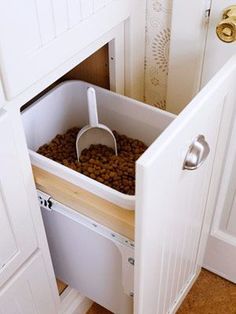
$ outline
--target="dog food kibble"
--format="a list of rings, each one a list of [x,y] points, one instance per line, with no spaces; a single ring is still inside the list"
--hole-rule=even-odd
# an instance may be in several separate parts
[[[135,162],[147,148],[145,144],[139,140],[130,138],[124,135],[121,135],[114,131],[113,132],[117,142],[118,156],[115,155],[113,149],[103,145],[91,145],[88,149],[84,149],[81,154],[79,162],[77,159],[75,142],[79,129],[75,127],[70,129],[64,134],[59,134],[48,144],[43,145],[38,149],[38,153],[64,165],[112,188],[126,194],[131,195],[135,195]]]

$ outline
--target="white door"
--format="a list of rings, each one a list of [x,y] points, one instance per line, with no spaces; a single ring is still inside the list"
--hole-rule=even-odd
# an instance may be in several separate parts
[[[0,287],[21,265],[37,248],[37,243],[29,206],[25,187],[22,183],[21,171],[18,165],[19,163],[15,147],[15,144],[11,128],[16,126],[11,120],[8,114],[2,109],[0,109],[0,228],[1,232],[0,243]]]
[[[236,283],[236,270],[235,266],[236,256],[236,225],[235,221],[236,213],[236,202],[234,201],[236,189],[236,178],[235,174],[236,168],[236,150],[235,148],[236,134],[235,130],[232,134],[231,142],[228,147],[228,151],[227,158],[225,162],[225,166],[222,172],[221,186],[219,187],[218,198],[215,207],[215,216],[213,221],[204,262],[204,267]],[[212,0],[208,33],[206,45],[205,56],[203,67],[202,86],[215,74],[232,55],[236,54],[236,25],[232,24],[230,18],[223,21],[223,12],[230,6],[235,5],[234,9],[227,14],[232,14],[236,17],[236,1],[228,0]],[[218,29],[219,35],[222,39],[231,42],[225,42],[219,39],[216,33],[216,26],[219,25]]]
[[[204,47],[206,38],[208,23],[208,9],[210,4],[210,0],[200,0],[194,1],[178,0],[174,0],[172,7],[171,32],[168,73],[167,96],[166,102],[167,110],[176,114],[180,112],[191,100],[197,93],[199,91],[203,57],[204,57]]]
[[[13,314],[54,314],[58,313],[54,303],[49,281],[47,275],[47,273],[44,267],[44,263],[41,255],[38,252],[30,261],[25,264],[19,272],[5,285],[4,284],[4,288],[0,289],[0,313]]]
[[[229,126],[236,99],[236,92],[234,84],[236,80],[236,57],[231,60],[199,94],[149,148],[137,162],[137,173],[136,228],[135,285],[135,314],[159,314],[174,313],[196,278],[202,264],[202,259],[205,249],[208,219],[212,212],[214,204],[208,197],[208,193],[212,194],[215,182],[210,180],[217,174],[219,166],[223,163],[223,155],[219,153],[225,149],[225,139],[228,135]]]
[[[236,7],[236,1],[228,0],[212,0],[211,7],[207,37],[203,67],[202,81],[201,85],[204,86],[230,58],[232,55],[236,54],[236,36],[235,41],[229,42],[222,42],[217,35],[216,29],[219,24],[223,19],[223,14],[226,9],[234,4]],[[223,28],[222,29],[221,33],[227,32],[227,29]],[[229,29],[229,41],[232,36]],[[227,36],[225,36],[225,40],[227,40]],[[235,33],[236,31],[236,24],[235,26]],[[236,8],[235,10],[235,16],[236,14]]]

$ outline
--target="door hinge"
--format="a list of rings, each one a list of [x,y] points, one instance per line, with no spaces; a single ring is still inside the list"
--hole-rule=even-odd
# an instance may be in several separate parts
[[[210,15],[211,9],[207,9],[206,11],[205,9],[205,18],[208,19],[209,19]]]
[[[41,191],[37,190],[38,199],[40,207],[42,207],[50,211],[52,210],[53,201],[52,200],[51,196]]]
[[[209,19],[211,11],[211,0],[206,0],[205,11],[205,18],[208,19]]]
[[[5,267],[7,265],[5,263],[1,265],[1,269]]]

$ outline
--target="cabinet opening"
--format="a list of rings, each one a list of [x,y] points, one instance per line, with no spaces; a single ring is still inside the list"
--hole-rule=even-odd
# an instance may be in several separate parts
[[[95,229],[104,230],[101,236],[96,232],[92,231],[90,234],[92,241],[84,239],[84,245],[89,244],[93,246],[94,240],[106,256],[102,258],[98,267],[97,272],[110,277],[112,281],[108,279],[104,283],[104,289],[108,291],[105,295],[98,291],[102,288],[97,286],[97,291],[86,286],[86,281],[80,278],[83,283],[82,291],[80,287],[68,277],[71,274],[62,274],[59,268],[58,260],[66,258],[64,257],[65,251],[59,249],[59,257],[55,251],[55,245],[51,231],[56,228],[49,226],[51,218],[47,216],[48,212],[41,206],[43,218],[57,282],[58,293],[63,301],[66,289],[75,289],[105,307],[114,312],[119,308],[119,298],[129,305],[127,306],[132,308],[132,289],[127,286],[128,292],[123,293],[122,276],[122,261],[121,254],[122,246],[120,242],[129,246],[130,254],[129,258],[133,260],[134,244],[134,212],[126,210],[90,193],[82,189],[78,190],[76,186],[54,176],[50,171],[50,165],[48,172],[33,165],[33,172],[37,189],[61,204],[66,205],[76,213],[84,215],[93,221],[92,226]],[[110,74],[112,70],[109,65],[114,59],[110,60],[109,53],[112,50],[108,43],[102,47],[30,101],[21,108],[23,123],[25,113],[49,92],[61,84],[69,81],[73,81],[81,80],[109,90],[111,85],[110,82]],[[53,221],[57,219],[63,233],[63,225],[71,222],[72,217],[62,216],[57,212],[58,216]],[[89,221],[87,226],[84,230],[78,220],[77,222],[80,227],[77,236],[82,236],[84,232],[89,232]],[[111,284],[115,277],[117,284],[109,288],[110,292],[105,288]],[[133,265],[127,261],[128,273],[132,272]],[[106,269],[109,269],[109,262],[114,266],[107,273]],[[107,250],[112,251],[111,258],[105,251]],[[91,283],[92,278],[88,276],[87,281]],[[26,127],[26,137],[28,138],[29,135]],[[61,236],[59,230],[57,230],[59,238]],[[80,268],[85,269],[82,263]],[[57,188],[53,191],[53,187]],[[69,242],[66,246],[70,246]],[[82,276],[81,272],[78,276]]]
[[[81,80],[99,86],[103,88],[110,89],[109,66],[109,44],[106,44],[74,68],[63,76],[59,81],[60,82],[71,80]]]
[[[68,129],[78,124],[87,125],[88,118],[86,92],[88,87],[93,83],[96,91],[98,103],[98,113],[102,123],[114,130],[131,138],[142,140],[148,147],[172,121],[174,117],[170,114],[110,91],[114,90],[118,92],[122,91],[121,71],[116,66],[116,59],[113,54],[114,42],[110,42],[79,65],[66,74],[35,99],[25,105],[22,111],[22,118],[31,159],[33,172],[41,206],[44,223],[55,272],[57,278],[64,283],[63,288],[67,285],[113,312],[131,314],[133,301],[135,211],[135,195],[127,195],[64,166],[63,165],[37,153],[38,148],[53,139],[58,133],[62,134]]]
[[[109,44],[107,43],[102,47],[95,52],[81,63],[68,72],[58,80],[51,85],[39,94],[28,102],[21,108],[21,112],[22,112],[33,103],[43,96],[62,82],[69,80],[82,80],[95,85],[108,89],[110,89],[109,70]],[[68,286],[68,285],[61,281],[62,280],[57,279],[57,284],[59,296],[63,293]]]
[[[64,75],[59,79],[49,86],[44,90],[20,108],[22,112],[28,107],[42,97],[51,90],[61,83],[68,80],[81,80],[99,86],[103,88],[110,89],[110,79],[109,68],[110,70],[109,63],[109,42],[102,47],[86,58],[86,59]]]

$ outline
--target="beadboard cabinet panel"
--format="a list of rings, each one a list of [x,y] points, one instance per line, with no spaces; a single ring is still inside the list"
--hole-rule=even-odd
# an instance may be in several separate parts
[[[37,0],[24,0],[20,1],[16,0],[10,0],[7,6],[4,1],[0,1],[0,62],[1,72],[5,94],[7,99],[11,99],[54,70],[71,58],[77,53],[89,45],[116,26],[123,22],[130,16],[130,13],[134,0],[68,0],[56,1],[47,0],[43,1]]]
[[[13,127],[12,122],[8,114],[2,109],[0,109],[0,147],[5,149],[0,149],[0,228],[1,232],[0,249],[0,286],[4,283],[37,248],[37,243],[29,206],[28,202],[27,193],[23,184],[20,170],[18,166],[18,159],[15,147],[15,144],[11,129]]]
[[[136,184],[135,267],[135,290],[134,294],[135,306],[135,314],[149,313],[154,314],[175,313],[197,277],[203,262],[207,237],[218,191],[217,175],[225,161],[224,154],[226,144],[230,134],[228,126],[235,115],[235,108],[236,94],[235,89],[236,67],[236,56],[234,56],[162,133],[144,153],[138,160],[136,164]],[[201,147],[200,155],[196,152]]]

